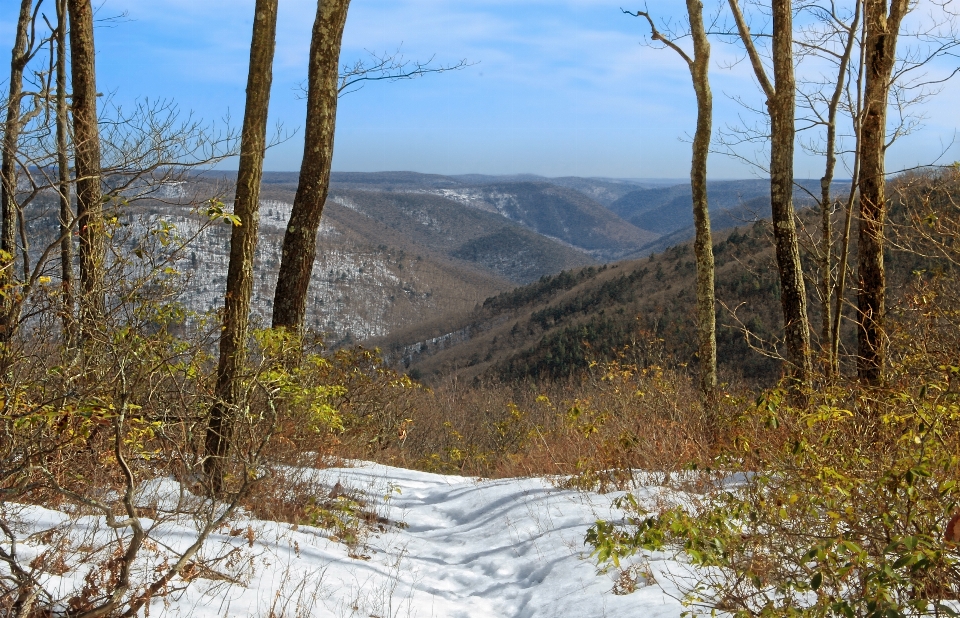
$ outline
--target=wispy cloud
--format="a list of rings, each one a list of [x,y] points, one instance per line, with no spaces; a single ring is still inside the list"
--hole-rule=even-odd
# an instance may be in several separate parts
[[[339,112],[336,164],[342,169],[398,168],[443,171],[571,173],[619,176],[684,176],[690,149],[681,139],[693,129],[695,109],[688,70],[675,53],[641,44],[647,32],[644,21],[621,14],[620,3],[609,0],[352,0],[344,42],[343,61],[360,58],[369,51],[388,52],[401,48],[406,58],[449,64],[465,59],[475,64],[460,72],[429,77],[410,83],[373,85],[342,100]],[[127,19],[98,30],[98,61],[103,87],[126,99],[142,96],[175,98],[182,106],[212,120],[242,110],[254,0],[104,0],[98,15],[105,17],[125,13]],[[285,0],[280,3],[272,117],[292,130],[303,123],[303,102],[297,98],[296,86],[304,80],[316,0]],[[740,97],[761,108],[763,101],[739,47],[717,40],[713,47],[716,126],[737,121],[742,110],[732,98]],[[950,140],[957,125],[952,102],[960,93],[952,82],[943,95],[927,103],[926,141]],[[295,138],[270,152],[271,167],[291,170],[300,164],[301,144]],[[648,2],[663,20],[682,26],[685,3],[681,0]],[[734,162],[714,156],[712,165],[720,176],[747,173]],[[13,26],[9,10],[0,16],[0,36],[10,42]],[[708,12],[724,8],[722,0],[706,0]]]

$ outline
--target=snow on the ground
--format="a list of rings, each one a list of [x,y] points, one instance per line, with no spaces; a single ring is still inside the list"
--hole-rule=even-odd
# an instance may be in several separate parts
[[[650,556],[643,565],[659,584],[642,585],[629,595],[613,594],[618,569],[599,574],[583,535],[597,518],[618,518],[622,515],[610,508],[615,494],[603,495],[554,487],[549,480],[537,478],[490,480],[432,474],[360,462],[356,467],[316,470],[331,487],[338,481],[348,490],[362,491],[386,521],[353,550],[321,528],[255,520],[244,514],[207,541],[206,555],[232,555],[217,566],[232,573],[234,581],[197,577],[185,591],[151,602],[149,616],[219,616],[418,617],[520,618],[677,617],[683,611],[675,582],[684,568],[666,556]],[[64,514],[31,506],[20,517],[27,525],[22,538],[66,520]],[[161,546],[184,549],[192,540],[188,521],[181,527],[164,523],[153,535]],[[85,565],[68,565],[72,569],[60,575],[47,574],[48,587],[83,585]],[[19,546],[24,561],[45,550],[37,540]],[[172,480],[150,486],[158,495],[180,492]],[[84,518],[80,523],[89,537],[99,518]],[[656,487],[634,493],[641,499],[655,497]]]

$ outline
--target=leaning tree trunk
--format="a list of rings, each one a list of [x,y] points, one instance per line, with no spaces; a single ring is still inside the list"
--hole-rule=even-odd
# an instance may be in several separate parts
[[[79,324],[82,338],[88,340],[105,312],[105,294],[103,283],[105,260],[105,245],[101,180],[99,128],[97,114],[97,98],[92,0],[68,0],[73,94],[72,98],[77,202],[77,221],[79,241]]]
[[[328,193],[333,152],[338,93],[338,73],[341,42],[350,0],[319,0],[312,36],[309,68],[307,114],[303,160],[300,171],[298,188],[283,243],[281,264],[275,292],[272,323],[274,328],[283,327],[292,332],[300,332],[304,325],[308,287],[316,254],[316,239],[326,198]]]
[[[58,27],[56,34],[56,115],[59,198],[60,203],[59,222],[61,242],[60,252],[61,264],[63,338],[66,346],[70,347],[74,342],[73,259],[72,227],[74,218],[71,202],[71,189],[69,165],[69,157],[67,85],[67,6],[67,0],[56,0]]]
[[[771,152],[770,157],[771,203],[776,255],[781,285],[781,300],[791,393],[795,400],[803,401],[809,388],[812,372],[810,353],[810,338],[806,294],[800,257],[793,202],[793,169],[795,130],[795,81],[793,61],[792,0],[772,0],[773,22],[772,46],[774,83],[770,82],[754,44],[752,36],[736,0],[729,0],[741,39],[745,46],[754,71],[767,97],[767,105],[771,123]]]
[[[2,164],[0,171],[0,248],[0,293],[3,299],[0,305],[0,342],[5,342],[11,337],[17,321],[14,308],[18,305],[14,302],[15,290],[14,264],[17,251],[16,240],[19,207],[16,194],[18,181],[17,166],[17,152],[21,126],[21,102],[23,87],[23,73],[29,57],[29,30],[32,14],[32,0],[22,0],[17,25],[15,42],[12,52],[9,91],[3,143]]]
[[[866,51],[865,66],[864,115],[861,128],[860,155],[861,160],[858,244],[858,270],[859,280],[858,303],[859,324],[858,335],[858,376],[867,383],[878,384],[882,379],[885,356],[885,339],[883,322],[885,314],[884,226],[886,214],[885,179],[886,115],[893,68],[895,64],[897,38],[902,19],[909,9],[909,0],[891,0],[888,16],[886,0],[867,0],[864,9],[866,35],[864,46]]]
[[[216,387],[216,401],[212,408],[206,436],[204,468],[217,494],[222,490],[227,455],[232,435],[233,416],[242,400],[241,374],[245,363],[248,320],[253,283],[253,266],[259,222],[259,198],[266,144],[266,132],[276,34],[278,0],[256,0],[239,165],[233,214],[241,220],[232,229],[230,252]]]

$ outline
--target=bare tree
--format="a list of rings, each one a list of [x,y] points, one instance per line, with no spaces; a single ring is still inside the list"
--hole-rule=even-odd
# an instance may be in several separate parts
[[[69,346],[73,344],[74,318],[74,302],[73,245],[71,233],[75,217],[71,202],[71,184],[69,164],[69,139],[67,91],[67,0],[55,0],[56,4],[57,27],[54,35],[56,54],[55,60],[51,59],[55,63],[56,81],[56,122],[58,189],[60,206],[59,219],[60,242],[61,284],[64,341]]]
[[[821,242],[812,242],[810,249],[820,264],[818,291],[823,310],[821,341],[827,375],[838,376],[840,368],[840,324],[846,301],[850,239],[860,183],[861,127],[864,120],[866,41],[866,25],[863,20],[864,0],[841,3],[828,0],[802,3],[797,11],[813,15],[814,23],[801,28],[798,37],[798,65],[812,59],[817,77],[798,80],[801,104],[807,111],[800,116],[801,130],[819,129],[818,136],[801,143],[808,152],[826,158],[826,167],[818,200],[821,210]],[[921,125],[922,115],[912,109],[940,90],[942,84],[956,74],[960,69],[930,77],[922,70],[937,59],[952,54],[959,44],[953,16],[945,5],[932,2],[932,8],[940,7],[941,13],[933,12],[927,23],[919,23],[914,30],[899,32],[900,43],[906,36],[914,41],[908,47],[898,43],[897,56],[890,78],[890,93],[886,102],[885,150]],[[836,164],[843,160],[852,177],[850,191],[844,200],[844,222],[838,247],[829,213],[839,207],[830,189]],[[845,132],[837,126],[842,115],[850,117],[851,131]],[[824,61],[836,67],[835,77],[822,70]],[[853,141],[850,146],[844,144],[845,137]]]
[[[303,159],[300,171],[298,188],[284,237],[281,264],[276,287],[273,308],[273,327],[283,327],[293,332],[299,332],[303,325],[308,287],[316,254],[316,237],[328,191],[333,154],[338,94],[340,48],[350,0],[319,0],[312,34],[309,65],[306,126]]]
[[[106,251],[104,239],[102,190],[101,183],[101,159],[100,129],[98,121],[92,0],[69,0],[71,65],[73,92],[72,100],[78,232],[79,240],[79,324],[82,338],[86,336],[104,312],[105,300],[102,282]]]
[[[248,322],[253,282],[253,262],[257,239],[259,216],[259,198],[266,144],[266,131],[275,46],[278,0],[257,0],[256,4],[249,64],[247,90],[234,209],[234,214],[240,221],[232,230],[216,388],[216,402],[212,407],[205,442],[206,461],[204,467],[217,491],[223,486],[224,458],[228,455],[232,426],[232,417],[241,402],[241,374],[245,363]]]
[[[405,59],[400,48],[393,52],[368,52],[369,58],[356,60],[351,64],[344,64],[339,71],[338,97],[358,91],[368,82],[385,81],[399,81],[419,78],[427,75],[459,70],[474,65],[465,59],[449,64],[433,64],[433,57],[425,61],[413,61]]]
[[[793,52],[793,9],[791,0],[772,0],[773,31],[772,46],[773,82],[771,82],[755,44],[753,36],[737,0],[729,0],[741,41],[745,47],[752,67],[766,97],[767,108],[770,118],[770,155],[771,203],[777,262],[781,281],[781,299],[789,374],[791,378],[791,388],[795,397],[800,397],[805,389],[809,387],[812,371],[810,355],[810,335],[807,314],[807,301],[794,214],[793,197],[793,169],[795,130],[795,107],[796,89]]]
[[[460,69],[470,65],[464,60],[448,65],[433,65],[432,60],[411,62],[404,59],[399,50],[395,53],[371,54],[371,59],[362,59],[338,69],[342,36],[350,0],[320,0],[312,34],[307,91],[307,116],[303,159],[300,171],[298,188],[284,238],[281,261],[273,306],[272,326],[298,332],[302,330],[306,312],[306,299],[316,253],[316,237],[329,188],[338,98],[361,89],[367,81],[397,81]]]
[[[697,125],[693,143],[691,169],[690,173],[696,234],[694,244],[697,267],[697,278],[698,328],[701,392],[708,404],[712,404],[717,383],[716,370],[717,351],[716,346],[716,311],[714,282],[715,270],[707,192],[707,165],[712,129],[712,95],[709,79],[710,46],[703,20],[703,3],[699,0],[686,0],[686,4],[694,50],[692,57],[672,40],[658,30],[648,12],[640,11],[628,14],[646,18],[651,30],[651,39],[662,43],[680,55],[689,68],[697,101]]]
[[[15,291],[14,265],[17,252],[16,244],[19,207],[17,200],[18,176],[17,146],[23,122],[21,115],[24,71],[34,51],[35,16],[32,0],[22,0],[17,23],[15,43],[12,50],[9,92],[3,142],[0,200],[0,262],[0,293],[4,297],[0,307],[0,341],[7,341],[11,335],[16,318],[13,314]]]
[[[897,40],[902,22],[910,7],[910,0],[890,0],[888,8],[887,0],[866,0],[864,9],[865,29],[865,70],[864,111],[859,148],[861,171],[859,182],[860,201],[858,239],[858,275],[859,279],[858,306],[859,318],[858,341],[858,375],[864,381],[874,384],[881,382],[885,357],[884,326],[886,280],[883,255],[886,208],[885,185],[886,181],[885,154],[887,143],[887,109],[896,57]]]
[[[861,128],[863,116],[863,91],[865,51],[861,43],[853,96],[848,95],[849,112],[851,116],[855,142],[855,150],[850,191],[845,204],[844,225],[840,243],[837,272],[837,278],[835,284],[833,313],[831,325],[831,345],[832,375],[840,376],[840,346],[841,328],[848,270],[852,224],[857,196],[861,166],[860,153]]]
[[[805,4],[801,9],[813,14],[820,27],[803,28],[798,42],[802,54],[828,60],[836,65],[836,77],[831,81],[818,81],[812,84],[812,91],[801,86],[798,90],[805,107],[809,110],[808,127],[824,126],[826,132],[822,153],[825,159],[825,170],[820,182],[819,204],[821,213],[821,230],[822,240],[819,246],[821,276],[819,290],[821,305],[821,348],[825,370],[828,375],[836,375],[839,363],[834,351],[838,349],[832,337],[834,278],[834,262],[832,213],[834,208],[832,190],[838,158],[838,122],[849,80],[853,56],[858,47],[862,0],[855,0],[853,15],[845,19],[834,2]],[[811,145],[810,150],[819,150]]]

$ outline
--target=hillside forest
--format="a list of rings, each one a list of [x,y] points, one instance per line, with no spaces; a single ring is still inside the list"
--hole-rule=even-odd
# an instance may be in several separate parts
[[[498,479],[540,477],[557,489],[613,493],[617,517],[595,519],[582,536],[592,566],[620,571],[614,591],[653,583],[642,560],[672,554],[693,570],[694,583],[680,590],[687,612],[733,616],[954,616],[960,613],[960,164],[929,163],[909,170],[887,168],[887,151],[917,126],[940,83],[956,74],[957,7],[932,0],[718,2],[715,16],[694,0],[679,23],[648,7],[620,13],[658,53],[681,57],[698,122],[690,127],[689,179],[665,180],[333,171],[334,135],[342,94],[360,82],[443,78],[466,65],[382,64],[369,66],[340,57],[350,0],[319,0],[307,59],[303,162],[298,172],[264,172],[279,0],[255,0],[242,126],[218,128],[147,98],[134,107],[115,106],[101,94],[95,60],[99,28],[92,0],[18,0],[9,75],[5,76],[0,170],[0,616],[138,617],[166,608],[201,582],[236,585],[246,567],[228,545],[210,550],[210,539],[226,535],[255,546],[255,528],[234,525],[243,517],[322,530],[360,562],[371,559],[364,539],[406,524],[376,515],[375,505],[314,472],[358,461],[439,474]],[[756,126],[714,117],[711,43],[735,44],[765,102]],[[712,180],[710,162],[723,155],[750,160],[756,177],[744,180]],[[822,177],[802,178],[793,172],[800,149],[822,164]],[[174,505],[144,498],[145,488],[176,487]],[[180,545],[164,545],[164,526],[185,526]],[[41,529],[37,507],[63,515],[59,523]],[[934,72],[938,62],[954,62],[947,76]],[[919,32],[910,17],[929,15]]]

